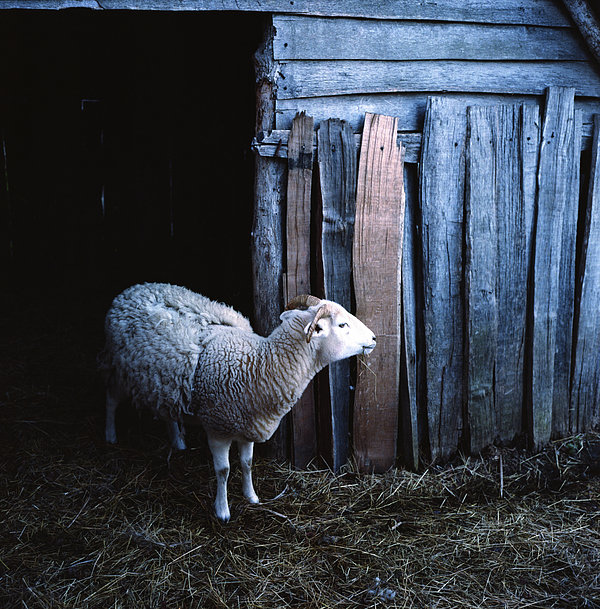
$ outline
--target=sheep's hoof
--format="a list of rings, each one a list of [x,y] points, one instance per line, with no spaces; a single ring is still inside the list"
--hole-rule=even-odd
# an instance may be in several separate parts
[[[230,519],[230,511],[228,506],[222,507],[218,507],[215,502],[214,508],[216,517],[219,521],[223,523],[227,523]]]
[[[246,496],[246,499],[249,503],[254,504],[259,504],[260,502],[259,498],[256,494],[252,494],[254,495]]]

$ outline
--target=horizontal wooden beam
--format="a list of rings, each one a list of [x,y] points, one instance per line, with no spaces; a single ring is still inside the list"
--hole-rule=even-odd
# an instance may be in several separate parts
[[[481,0],[445,0],[443,4],[432,2],[415,2],[411,0],[342,0],[334,2],[330,0],[228,0],[0,0],[0,9],[59,9],[81,7],[94,9],[206,11],[241,11],[304,14],[326,16],[347,16],[380,19],[395,19],[400,18],[421,20],[473,22],[478,23],[498,23],[568,27],[572,25],[565,11],[559,3],[545,0],[502,0],[482,6]]]
[[[286,159],[288,154],[287,148],[290,130],[274,130],[268,133],[261,133],[252,141],[252,148],[260,157],[272,157]],[[404,163],[418,163],[420,158],[422,136],[420,132],[406,132],[398,131],[398,140],[405,146],[405,152]],[[586,124],[583,129],[582,150],[590,150],[592,139],[592,126]],[[354,135],[357,151],[360,145],[361,133]],[[316,150],[317,145],[316,134],[313,140],[313,145]]]
[[[451,60],[506,61],[520,60],[535,61],[562,61],[567,60],[588,61],[592,57],[575,28],[437,22],[340,18],[329,18],[293,15],[275,15],[274,22],[276,33],[273,46],[275,60]]]
[[[282,62],[277,91],[277,99],[283,99],[355,94],[396,93],[423,91],[444,93],[448,92],[495,93],[525,95],[542,95],[549,86],[566,86],[574,88],[578,96],[600,97],[600,71],[594,63],[574,61],[552,62],[526,62],[522,61],[500,62],[448,61],[296,61]]]

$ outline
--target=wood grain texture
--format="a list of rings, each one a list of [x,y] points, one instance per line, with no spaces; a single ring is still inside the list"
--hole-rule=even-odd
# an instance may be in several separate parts
[[[577,228],[579,212],[580,184],[581,113],[576,110],[574,116],[573,137],[569,153],[571,157],[571,168],[565,195],[565,205],[563,218],[561,252],[558,289],[558,299],[556,329],[556,341],[554,367],[554,382],[552,402],[552,432],[555,437],[564,437],[570,434],[570,388],[571,378],[575,289]]]
[[[390,61],[293,61],[282,63],[281,76],[278,82],[277,99],[339,95],[421,91],[436,92],[461,92],[541,95],[549,85],[575,87],[577,95],[600,97],[600,69],[593,62],[566,61],[562,62],[515,62],[417,61],[400,62]]]
[[[284,233],[284,218],[281,211],[284,207],[286,194],[287,174],[285,163],[277,159],[264,158],[257,156],[255,160],[254,191],[254,211],[251,238],[251,249],[253,280],[253,303],[254,307],[253,326],[258,333],[266,336],[278,325],[283,303]],[[272,25],[268,23],[263,34],[263,41],[254,56],[256,83],[256,113],[255,128],[257,133],[272,129],[274,124],[274,115],[273,74],[275,67],[272,55]],[[263,455],[282,460],[288,457],[288,419],[284,418],[280,426],[271,439],[260,451]]]
[[[315,126],[332,116],[343,116],[356,133],[361,132],[365,112],[389,115],[398,117],[400,132],[413,132],[422,131],[428,92],[404,92],[384,94],[358,94],[343,96],[330,96],[295,99],[276,100],[276,129],[290,129],[291,122],[298,111],[305,111],[315,118]],[[544,100],[543,95],[512,95],[468,93],[448,93],[443,96],[462,102],[465,106],[472,105],[522,104],[543,106]],[[588,98],[576,98],[575,107],[583,112],[583,149],[590,149],[592,132],[592,115],[600,112],[600,99]],[[411,153],[410,145],[407,141],[407,163]]]
[[[353,265],[356,306],[356,315],[373,330],[377,337],[377,347],[370,357],[359,359],[353,421],[354,452],[360,471],[385,471],[395,464],[398,425],[400,344],[400,268],[404,213],[403,167],[402,149],[397,143],[397,120],[391,117],[367,114],[362,139],[358,177]]]
[[[352,252],[356,203],[357,151],[353,132],[347,123],[338,119],[331,119],[321,123],[318,133],[318,161],[322,208],[321,245],[325,298],[337,302],[350,311],[352,306]],[[329,407],[330,425],[332,432],[330,464],[335,472],[347,462],[349,453],[350,383],[350,360],[330,364],[328,377],[329,387]]]
[[[462,290],[463,266],[462,261],[465,176],[466,107],[458,101],[431,96],[426,110],[420,171],[420,196],[422,212],[423,269],[426,382],[429,448],[433,460],[445,460],[457,450],[463,427],[462,407],[463,403],[463,356],[464,352]]]
[[[462,60],[495,61],[520,60],[537,61],[546,60],[553,61],[566,60],[589,61],[591,57],[576,30],[562,27],[554,28],[517,25],[498,25],[412,21],[392,21],[276,15],[274,19],[276,34],[274,41],[274,55],[276,60],[393,60],[397,61],[418,60]]]
[[[310,273],[311,255],[311,195],[314,154],[313,149],[314,123],[313,118],[301,112],[293,121],[288,143],[288,166],[286,232],[287,262],[286,287],[286,300],[290,300],[297,295],[311,293]],[[314,390],[314,386],[311,382],[292,411],[292,455],[294,467],[303,468],[316,456],[316,420]]]
[[[376,0],[348,0],[332,2],[327,0],[235,0],[0,0],[0,9],[18,8],[25,9],[57,9],[79,7],[98,9],[214,11],[242,11],[366,17],[386,19],[395,18],[435,20],[492,23],[518,23],[522,24],[571,27],[570,21],[559,3],[548,0],[531,0],[526,3],[521,0],[505,0],[494,2],[487,0],[448,0],[443,3],[423,3],[412,0],[394,0],[383,2]]]
[[[532,442],[535,447],[541,447],[551,439],[552,427],[554,373],[559,295],[559,286],[562,240],[563,218],[569,195],[573,156],[571,150],[574,133],[574,88],[549,88],[543,124],[538,175],[538,190],[535,247],[533,299],[532,373],[532,408],[530,424]]]
[[[589,189],[584,218],[582,249],[578,278],[575,337],[575,348],[571,402],[571,431],[582,432],[600,423],[600,317],[598,313],[600,309],[600,115],[595,117],[595,126],[591,165]]]
[[[499,115],[498,108],[469,107],[467,112],[468,122],[465,203],[466,248],[465,255],[465,287],[466,333],[465,343],[466,399],[471,454],[477,454],[494,440],[496,429],[495,395],[494,378],[498,337],[498,306],[496,288],[498,268],[498,233],[497,218],[498,210],[497,185],[502,178],[498,173],[497,145],[499,138]]]
[[[419,406],[422,402],[423,359],[422,355],[423,337],[422,329],[423,325],[422,310],[423,305],[422,284],[422,263],[420,231],[420,210],[419,203],[418,174],[416,164],[405,165],[404,172],[405,207],[401,278],[402,298],[402,345],[400,407],[400,442],[401,456],[405,466],[416,471],[419,466],[420,441]]]

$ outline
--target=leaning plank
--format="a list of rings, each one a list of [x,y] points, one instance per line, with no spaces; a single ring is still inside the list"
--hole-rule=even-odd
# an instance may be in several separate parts
[[[463,310],[461,299],[461,291],[463,272],[462,257],[466,127],[466,109],[462,103],[449,99],[432,97],[428,101],[423,136],[423,147],[421,159],[420,194],[422,218],[424,305],[426,384],[429,446],[432,460],[446,459],[457,450],[462,430],[463,378]]]
[[[568,186],[568,190],[565,194],[565,205],[563,219],[560,267],[559,272],[557,317],[556,324],[556,342],[554,368],[553,405],[552,412],[552,433],[558,437],[566,437],[570,431],[570,389],[572,361],[573,318],[575,293],[576,253],[577,227],[579,211],[580,183],[581,113],[576,111],[574,117],[574,125],[573,138],[569,152],[572,159]]]
[[[415,60],[453,60],[502,61],[511,60],[548,61],[570,60],[585,61],[591,58],[576,29],[522,26],[524,25],[486,25],[459,23],[364,20],[283,15],[279,15],[274,18],[276,33],[274,41],[275,60],[394,60],[398,61]]]
[[[558,3],[536,0],[525,3],[521,0],[504,0],[482,7],[481,0],[447,0],[443,3],[431,2],[415,2],[411,0],[394,0],[383,2],[379,0],[345,0],[339,3],[328,0],[199,0],[148,0],[0,0],[0,8],[55,9],[78,7],[96,9],[215,11],[241,11],[363,17],[384,19],[395,18],[434,20],[493,23],[519,23],[523,24],[570,27],[571,23]]]
[[[288,175],[286,231],[287,254],[286,297],[289,301],[297,295],[310,293],[310,236],[311,214],[311,196],[313,157],[313,119],[302,112],[294,119],[288,142]],[[314,387],[311,382],[292,411],[292,452],[294,465],[299,468],[304,468],[316,455],[316,427],[314,393]]]
[[[422,397],[422,359],[420,355],[423,341],[422,332],[422,263],[420,247],[419,222],[418,176],[416,164],[405,165],[404,175],[405,205],[405,212],[402,257],[402,327],[401,396],[400,404],[401,424],[400,443],[404,465],[416,471],[419,465],[419,407]]]
[[[573,136],[574,88],[549,88],[543,124],[538,175],[538,190],[534,270],[532,358],[531,382],[532,408],[529,421],[532,441],[537,448],[550,441],[552,429],[553,393],[557,323],[562,235],[564,210],[569,196],[573,156],[571,150]]]
[[[595,125],[589,191],[585,213],[582,249],[579,268],[578,287],[577,320],[575,336],[575,356],[571,400],[573,415],[572,431],[585,431],[600,422],[600,319],[598,312],[600,308],[600,114],[595,119]]]
[[[318,133],[318,157],[322,210],[322,227],[321,246],[325,297],[339,303],[347,309],[351,310],[352,251],[356,202],[357,156],[353,132],[347,123],[338,119],[331,119],[321,123]],[[329,408],[332,439],[331,467],[336,471],[348,461],[349,447],[350,361],[346,360],[329,365]]]
[[[403,157],[402,149],[397,143],[397,118],[366,114],[358,176],[354,248],[354,280],[357,316],[376,333],[378,341],[377,347],[370,357],[359,359],[354,410],[353,430],[355,456],[360,471],[383,471],[394,465],[396,455],[399,397],[400,334],[400,268],[404,214]]]
[[[570,61],[529,63],[521,61],[507,62],[431,61],[307,61],[290,61],[282,64],[277,93],[277,99],[339,95],[423,91],[523,94],[541,95],[548,86],[561,85],[575,88],[578,95],[600,97],[600,73],[593,62]]]
[[[497,184],[502,178],[498,173],[500,169],[497,164],[497,145],[500,118],[498,108],[469,107],[467,113],[468,123],[465,202],[466,247],[465,257],[466,359],[466,400],[471,453],[476,454],[493,442],[496,431],[494,380],[498,331],[498,308],[496,289],[498,260],[497,195]]]

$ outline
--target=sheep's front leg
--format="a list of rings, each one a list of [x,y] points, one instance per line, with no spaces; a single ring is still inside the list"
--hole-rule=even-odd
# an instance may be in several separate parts
[[[118,393],[112,383],[108,384],[106,394],[106,411],[105,434],[106,443],[115,444],[117,441],[116,428],[115,423],[116,411],[120,401]]]
[[[208,435],[208,442],[212,455],[217,481],[216,497],[214,506],[216,515],[219,520],[226,522],[230,519],[230,513],[227,496],[227,482],[230,470],[229,459],[229,451],[231,444],[231,440],[225,440],[209,436]]]
[[[252,479],[251,471],[253,456],[253,449],[254,443],[246,441],[238,441],[238,448],[242,471],[242,488],[244,497],[251,503],[255,504],[259,503],[259,499],[254,489]]]
[[[185,431],[182,424],[172,420],[167,420],[167,428],[170,441],[172,448],[176,450],[186,450],[186,444],[184,438]]]

